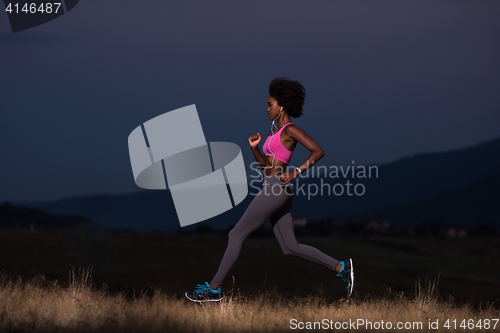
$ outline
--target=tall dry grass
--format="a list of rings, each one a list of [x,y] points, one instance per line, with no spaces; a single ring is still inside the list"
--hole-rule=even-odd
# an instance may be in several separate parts
[[[92,268],[70,271],[68,283],[61,284],[57,281],[46,281],[43,276],[26,281],[17,280],[5,272],[0,275],[0,329],[4,332],[81,332],[94,331],[133,332],[150,331],[173,332],[277,332],[292,331],[291,319],[296,319],[296,324],[311,322],[329,323],[335,329],[335,324],[363,319],[372,323],[391,322],[393,329],[372,329],[377,332],[394,331],[398,322],[422,322],[422,329],[409,329],[414,332],[436,332],[428,327],[428,323],[439,320],[439,331],[453,332],[500,331],[500,324],[493,330],[493,321],[490,330],[468,329],[447,329],[442,326],[447,319],[458,319],[458,326],[463,319],[482,320],[500,317],[499,311],[490,303],[474,306],[470,304],[457,305],[451,300],[438,299],[437,281],[417,281],[415,295],[393,294],[389,289],[385,297],[356,296],[349,302],[344,299],[331,301],[320,292],[305,298],[287,297],[272,291],[255,296],[247,296],[233,289],[221,303],[195,304],[185,299],[163,294],[160,289],[154,290],[151,296],[141,289],[131,297],[124,292],[110,293],[106,287],[98,289],[92,284]],[[345,331],[370,331],[368,326],[348,327]],[[320,326],[311,331],[329,331]]]

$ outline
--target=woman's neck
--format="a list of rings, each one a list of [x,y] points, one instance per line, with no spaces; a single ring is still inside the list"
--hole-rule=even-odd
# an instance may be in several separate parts
[[[284,117],[280,117],[279,121],[278,119],[277,127],[280,128],[291,121],[290,117],[287,115]]]

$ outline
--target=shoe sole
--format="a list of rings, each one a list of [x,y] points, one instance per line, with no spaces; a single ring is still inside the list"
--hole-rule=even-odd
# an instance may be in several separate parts
[[[189,300],[193,302],[199,303],[210,302],[216,302],[221,301],[224,297],[219,298],[221,299],[211,300],[194,300],[189,297],[188,296],[186,291],[185,293],[185,297]]]
[[[351,282],[351,286],[349,294],[350,297],[351,295],[353,290],[354,284],[354,277],[353,266],[352,259],[348,259],[350,260],[350,268]]]

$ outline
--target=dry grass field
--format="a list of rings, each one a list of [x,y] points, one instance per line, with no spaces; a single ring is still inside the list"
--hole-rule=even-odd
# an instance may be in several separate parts
[[[500,314],[489,302],[475,308],[467,304],[457,305],[451,300],[440,300],[437,291],[437,281],[416,282],[416,293],[411,298],[401,293],[377,297],[355,298],[349,302],[344,298],[330,303],[322,294],[299,297],[285,298],[277,292],[268,292],[250,297],[233,290],[229,291],[221,303],[195,304],[181,298],[167,295],[157,288],[150,297],[140,291],[132,297],[119,293],[112,294],[105,289],[96,289],[92,282],[92,269],[88,268],[70,272],[70,281],[66,284],[46,280],[41,276],[25,282],[14,279],[3,271],[0,282],[0,327],[3,332],[220,332],[288,332],[302,328],[314,331],[367,331],[382,332],[400,329],[407,331],[426,332],[444,331],[449,332],[492,332],[500,330],[497,321]],[[467,329],[460,327],[464,318]],[[449,328],[445,327],[447,319]]]
[[[224,285],[225,298],[221,303],[197,304],[185,300],[183,293],[213,276],[225,248],[228,235],[183,235],[113,231],[98,233],[70,229],[52,231],[4,230],[0,232],[0,332],[286,332],[304,329],[308,331],[390,332],[402,327],[404,331],[421,332],[500,332],[500,325],[494,320],[500,318],[499,303],[500,286],[499,281],[500,240],[496,237],[490,237],[448,240],[432,238],[362,237],[302,237],[297,239],[341,258],[352,255],[356,266],[356,292],[348,303],[343,286],[333,273],[323,267],[283,255],[274,238],[249,238]]]

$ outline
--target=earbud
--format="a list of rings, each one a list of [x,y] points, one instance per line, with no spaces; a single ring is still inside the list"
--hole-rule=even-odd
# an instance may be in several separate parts
[[[273,124],[275,120],[278,119],[282,111],[283,107],[281,107],[280,110],[279,115],[273,120]]]

